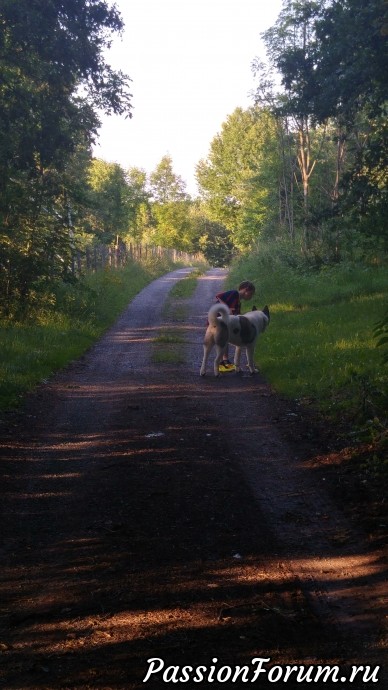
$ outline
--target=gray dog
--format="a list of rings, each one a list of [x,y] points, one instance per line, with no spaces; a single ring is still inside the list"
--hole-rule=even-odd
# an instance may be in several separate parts
[[[236,347],[234,361],[236,371],[240,371],[241,349],[246,348],[248,367],[251,374],[258,372],[254,365],[254,355],[255,345],[258,337],[266,328],[270,320],[269,310],[267,306],[261,311],[255,309],[242,315],[231,315],[228,307],[224,304],[215,304],[210,309],[208,315],[208,327],[205,334],[204,343],[204,352],[200,375],[205,376],[207,363],[211,350],[216,346],[216,357],[214,363],[214,375],[219,376],[219,365],[229,342]]]

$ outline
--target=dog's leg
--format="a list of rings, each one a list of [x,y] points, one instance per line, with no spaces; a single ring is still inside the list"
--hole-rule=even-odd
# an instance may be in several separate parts
[[[214,374],[216,377],[220,377],[219,366],[222,360],[224,352],[226,351],[226,346],[222,347],[218,345],[216,345],[216,356],[214,362]]]
[[[234,363],[236,368],[236,372],[240,372],[241,368],[240,366],[241,354],[241,347],[237,346],[236,345],[234,359]]]
[[[251,374],[258,373],[258,371],[255,366],[254,363],[254,343],[247,345],[246,350],[248,368]]]
[[[206,369],[207,363],[212,347],[208,344],[204,344],[203,347],[203,358],[200,370],[200,375],[205,377],[206,373]]]

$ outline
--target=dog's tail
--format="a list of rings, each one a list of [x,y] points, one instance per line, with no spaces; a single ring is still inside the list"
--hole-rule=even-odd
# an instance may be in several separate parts
[[[230,315],[230,311],[227,305],[222,303],[218,303],[213,305],[212,305],[208,313],[208,321],[212,326],[216,326],[219,321],[222,321],[223,323],[227,323],[229,315]]]

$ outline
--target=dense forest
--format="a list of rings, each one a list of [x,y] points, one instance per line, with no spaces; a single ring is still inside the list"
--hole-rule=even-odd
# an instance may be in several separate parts
[[[174,172],[172,159],[166,155],[150,176],[143,170],[94,159],[91,150],[99,129],[98,111],[131,116],[131,77],[111,69],[103,57],[113,35],[124,30],[117,8],[101,0],[35,0],[0,0],[0,72],[0,311],[8,318],[19,318],[59,281],[75,281],[74,255],[93,245],[133,241],[203,253],[211,264],[225,265],[238,253],[250,251],[262,243],[275,243],[293,262],[303,261],[313,265],[349,260],[382,263],[387,249],[387,53],[388,15],[386,0],[285,0],[276,24],[263,34],[268,61],[252,60],[256,86],[252,96],[252,107],[231,112],[210,144],[208,157],[197,164],[198,198],[188,196],[183,179]]]

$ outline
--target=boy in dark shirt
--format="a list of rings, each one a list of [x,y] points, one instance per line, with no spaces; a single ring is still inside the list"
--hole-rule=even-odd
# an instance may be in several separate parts
[[[255,287],[253,283],[247,280],[246,280],[239,284],[238,290],[230,290],[216,294],[216,301],[226,304],[229,308],[232,315],[239,315],[241,311],[241,300],[250,300],[253,296],[255,292]],[[222,373],[228,373],[235,370],[235,365],[229,362],[228,356],[228,352],[227,350],[220,365],[218,370]]]

